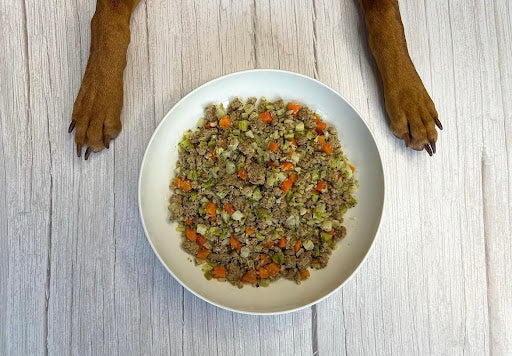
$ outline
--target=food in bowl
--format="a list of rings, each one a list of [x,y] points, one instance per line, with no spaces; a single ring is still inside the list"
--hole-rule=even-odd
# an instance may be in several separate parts
[[[200,119],[196,129],[187,131],[179,144],[179,156],[171,186],[173,191],[169,207],[171,221],[176,221],[183,238],[182,246],[202,267],[206,279],[226,280],[239,287],[247,283],[257,286],[265,286],[282,277],[299,282],[309,278],[309,268],[324,268],[337,244],[346,234],[343,217],[347,210],[357,204],[354,194],[358,185],[353,173],[355,169],[343,153],[336,129],[323,121],[321,117],[306,106],[295,102],[286,103],[281,99],[271,102],[264,98],[251,98],[244,102],[235,97],[226,110],[222,104],[206,106],[204,118]]]

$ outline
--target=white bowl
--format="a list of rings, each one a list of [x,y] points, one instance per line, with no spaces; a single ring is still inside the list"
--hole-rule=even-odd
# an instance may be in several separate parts
[[[147,147],[141,166],[139,181],[139,211],[147,238],[157,256],[173,277],[192,293],[210,303],[229,310],[251,314],[274,314],[288,312],[309,306],[327,297],[341,287],[354,273],[365,259],[372,245],[379,228],[384,202],[384,180],[382,164],[376,143],[369,129],[355,109],[336,92],[318,81],[299,74],[277,70],[251,70],[231,74],[206,83],[185,96],[167,113],[156,129]],[[356,176],[361,185],[356,194],[358,205],[346,214],[347,237],[338,243],[338,248],[334,251],[326,268],[312,271],[309,279],[298,285],[291,281],[281,279],[267,287],[256,288],[249,285],[239,289],[228,283],[205,279],[200,267],[189,261],[189,255],[180,248],[181,236],[176,230],[177,224],[169,222],[168,203],[171,194],[169,187],[178,154],[177,146],[185,130],[193,128],[208,104],[223,102],[225,106],[235,96],[242,98],[265,96],[270,99],[279,98],[305,103],[338,129],[342,147],[356,168]]]

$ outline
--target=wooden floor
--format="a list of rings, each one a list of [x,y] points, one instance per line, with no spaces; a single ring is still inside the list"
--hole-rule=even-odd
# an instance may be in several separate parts
[[[363,23],[355,0],[210,0],[143,0],[134,14],[125,80],[123,132],[110,148],[86,162],[75,157],[73,139],[67,132],[72,107],[88,57],[94,0],[0,0],[1,22],[0,87],[0,355],[101,355],[165,354],[252,355],[456,355],[512,355],[512,2],[505,0],[401,0],[401,10],[411,55],[437,107],[444,126],[435,157],[403,149],[403,144],[390,134],[375,66],[368,51]],[[180,98],[199,85],[224,74],[251,68],[279,68],[299,72],[320,80],[340,92],[363,114],[381,148],[388,190],[386,211],[379,237],[367,262],[343,289],[318,305],[289,315],[262,317],[235,314],[209,305],[184,290],[164,269],[150,248],[139,221],[137,202],[138,171],[146,144],[160,119]]]

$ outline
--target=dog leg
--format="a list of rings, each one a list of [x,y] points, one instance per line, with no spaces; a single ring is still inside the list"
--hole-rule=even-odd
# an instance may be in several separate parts
[[[130,39],[130,32],[129,25],[131,14],[140,0],[98,0],[95,13],[91,21],[91,41],[89,58],[80,89],[74,104],[71,123],[67,131],[71,132],[75,129],[75,139],[77,154],[80,158],[83,147],[87,147],[84,159],[88,159],[91,152],[97,152],[110,145],[110,140],[115,138],[121,130],[120,116],[123,103],[123,74],[126,63],[126,54]]]
[[[386,109],[391,123],[391,129],[395,136],[404,140],[406,146],[418,150],[425,150],[431,155],[436,152],[437,133],[436,128],[442,129],[435,106],[425,88],[410,58],[407,47],[403,26],[401,19],[397,0],[359,0],[364,13],[368,36],[368,40],[383,82]]]

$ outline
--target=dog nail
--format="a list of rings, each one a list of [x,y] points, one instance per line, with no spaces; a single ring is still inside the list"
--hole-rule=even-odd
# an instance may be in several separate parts
[[[73,130],[76,124],[76,121],[74,120],[72,120],[70,124],[68,129],[68,133],[71,133]]]
[[[88,160],[89,157],[92,151],[93,150],[89,147],[88,147],[85,153],[85,160]]]
[[[440,130],[443,130],[443,126],[442,125],[438,118],[436,118],[438,117],[434,118],[434,120],[436,124]]]
[[[430,144],[432,149],[432,151],[435,155],[436,151],[436,142],[434,140],[430,140]]]
[[[427,143],[424,147],[427,152],[429,155],[430,156],[434,155],[433,154],[431,149],[429,145]]]

